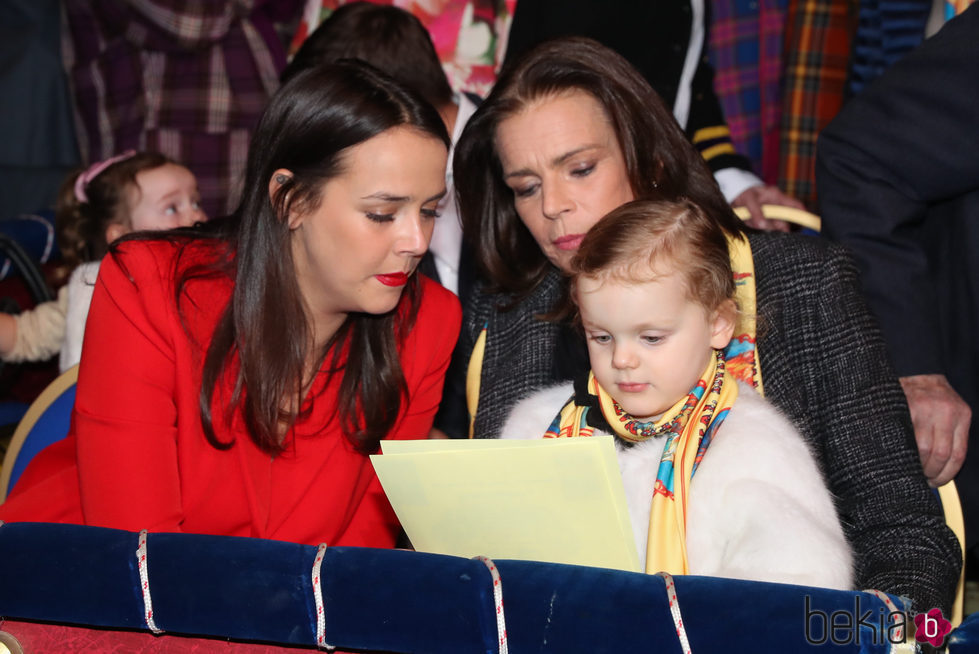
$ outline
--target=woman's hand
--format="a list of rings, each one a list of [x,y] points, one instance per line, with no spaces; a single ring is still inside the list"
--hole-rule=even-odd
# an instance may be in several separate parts
[[[751,215],[750,219],[745,222],[748,226],[767,231],[775,231],[786,232],[790,231],[789,223],[779,220],[771,220],[764,217],[761,208],[763,204],[771,204],[787,206],[800,209],[806,209],[800,201],[785,194],[775,186],[759,185],[746,189],[731,202],[733,207],[743,206],[747,208]]]

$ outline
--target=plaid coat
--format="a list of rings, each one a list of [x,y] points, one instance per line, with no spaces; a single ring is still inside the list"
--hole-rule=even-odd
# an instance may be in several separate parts
[[[129,149],[159,151],[188,167],[197,177],[203,210],[212,218],[229,213],[237,204],[251,134],[272,94],[278,89],[278,73],[285,64],[285,51],[275,30],[276,22],[295,15],[299,0],[249,0],[198,2],[165,0],[68,0],[64,1],[63,59],[74,97],[82,160],[91,163]]]
[[[799,200],[812,210],[816,207],[816,186],[814,177],[816,144],[819,133],[834,117],[842,106],[850,58],[852,29],[855,19],[857,0],[791,0],[786,13],[783,61],[781,128],[779,159],[778,187]]]
[[[760,328],[757,344],[767,398],[793,421],[816,453],[854,552],[856,587],[877,589],[911,598],[917,611],[939,606],[947,615],[960,569],[960,550],[923,475],[903,393],[890,366],[879,329],[860,292],[857,271],[844,249],[821,239],[760,232],[749,237],[756,265],[756,286]],[[463,329],[447,385],[451,387],[438,425],[453,436],[465,436],[465,366],[482,326],[488,327],[475,428],[476,437],[495,438],[514,403],[540,387],[562,381],[550,378],[558,326],[535,319],[534,315],[549,310],[561,291],[562,277],[555,271],[516,309],[503,313],[495,307],[506,299],[474,291],[464,314]]]

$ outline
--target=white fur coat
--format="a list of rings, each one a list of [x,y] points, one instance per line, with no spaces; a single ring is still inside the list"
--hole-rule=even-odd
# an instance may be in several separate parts
[[[776,582],[841,589],[852,589],[852,553],[845,538],[831,496],[809,448],[792,424],[750,387],[740,382],[738,399],[714,437],[692,480],[690,490],[686,544],[690,574]],[[645,560],[651,497],[665,438],[659,437],[628,448],[616,437],[616,448],[640,562]],[[536,392],[515,405],[501,432],[503,438],[525,439],[540,438],[573,392],[571,382]]]

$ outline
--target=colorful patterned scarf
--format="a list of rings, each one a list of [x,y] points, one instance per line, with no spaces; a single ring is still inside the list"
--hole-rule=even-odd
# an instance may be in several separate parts
[[[728,237],[728,247],[736,288],[735,297],[739,310],[738,322],[731,340],[724,352],[727,370],[736,378],[752,385],[760,395],[764,395],[760,362],[756,348],[756,283],[750,243],[746,237],[738,238]],[[484,324],[471,354],[467,370],[466,391],[467,406],[470,420],[469,437],[474,437],[473,426],[478,407],[482,367],[488,333],[488,324]]]
[[[688,496],[690,482],[711,441],[713,435],[728,413],[738,394],[736,381],[726,368],[723,353],[716,350],[701,378],[688,395],[682,398],[656,421],[643,422],[632,419],[600,385],[590,371],[585,389],[580,389],[561,410],[544,437],[549,438],[591,436],[597,426],[608,426],[616,436],[632,442],[640,442],[661,436],[665,437],[663,452],[657,473],[651,507],[645,570],[648,574],[663,571],[673,574],[688,574],[685,540]],[[593,409],[599,409],[603,422],[588,413]]]
[[[735,284],[735,299],[739,309],[738,320],[731,341],[723,351],[728,371],[737,379],[753,386],[760,395],[764,396],[761,365],[756,348],[757,323],[756,284],[752,253],[747,237],[733,238],[728,237],[728,247]]]

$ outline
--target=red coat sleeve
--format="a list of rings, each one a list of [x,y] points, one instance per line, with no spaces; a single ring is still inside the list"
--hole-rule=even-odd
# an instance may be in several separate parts
[[[77,391],[75,421],[82,509],[86,524],[133,530],[180,531],[181,503],[176,446],[177,412],[175,401],[175,356],[172,330],[176,326],[170,283],[162,273],[154,252],[163,246],[135,242],[124,245],[117,254],[107,256],[102,265],[88,320]]]

